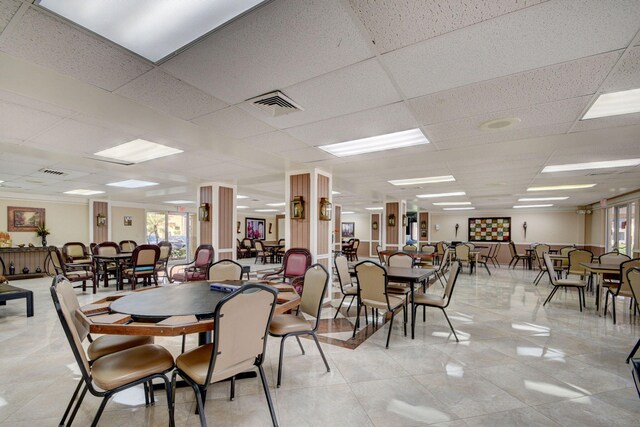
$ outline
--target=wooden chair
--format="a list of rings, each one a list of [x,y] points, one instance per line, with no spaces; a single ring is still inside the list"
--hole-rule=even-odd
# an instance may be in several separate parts
[[[303,278],[306,271],[311,265],[312,261],[312,256],[308,249],[304,248],[292,248],[285,252],[283,259],[283,264],[281,268],[274,272],[263,275],[261,279],[271,281],[278,281],[290,283],[300,295],[302,293],[303,285]]]
[[[266,264],[267,260],[267,258],[272,256],[272,253],[266,250],[262,241],[258,240],[254,240],[255,249],[256,249],[255,259],[254,263],[257,263],[260,258],[262,258],[263,264]]]
[[[167,280],[169,279],[168,264],[171,256],[172,250],[172,244],[167,241],[161,241],[158,245],[160,250],[160,254],[158,260],[156,268],[157,272],[164,271],[164,276]]]
[[[142,279],[144,286],[150,285],[150,280],[153,279],[155,286],[158,286],[157,270],[156,268],[160,254],[160,248],[156,245],[143,244],[135,247],[133,251],[131,266],[130,268],[125,268],[122,272],[123,279],[126,278],[130,281],[132,290],[135,290],[139,279]],[[122,282],[119,286],[122,287]]]
[[[85,269],[87,265],[91,265],[93,262],[91,256],[83,242],[66,242],[62,248],[62,253],[64,257],[64,262],[67,266],[68,269]]]
[[[208,281],[236,281],[242,279],[242,265],[232,260],[220,260],[220,261],[213,263],[209,269],[208,276]]]
[[[133,252],[136,247],[138,246],[136,242],[132,240],[124,240],[119,242],[119,247],[120,245],[121,252]]]
[[[214,248],[210,245],[200,245],[196,250],[194,262],[174,265],[170,270],[170,281],[172,282],[176,280],[183,282],[206,280],[208,271],[210,266],[214,261]],[[174,269],[179,269],[175,274]]]
[[[358,254],[357,254],[360,242],[360,240],[358,239],[353,239],[353,241],[352,245],[347,247],[344,249],[344,253],[347,257],[349,261],[353,261],[354,259],[358,262]]]
[[[56,274],[65,278],[70,282],[81,282],[81,286],[84,293],[86,290],[86,282],[91,280],[94,294],[97,292],[97,284],[96,282],[92,264],[85,264],[80,271],[78,264],[72,264],[72,268],[69,269],[68,265],[64,260],[63,256],[58,248],[54,246],[49,246],[49,252]]]
[[[109,276],[114,279],[117,279],[118,264],[114,262],[96,262],[95,272],[98,276],[99,281],[101,277],[106,279],[104,285],[108,284]],[[93,248],[93,255],[115,255],[121,253],[120,246],[114,242],[107,241],[96,245]]]

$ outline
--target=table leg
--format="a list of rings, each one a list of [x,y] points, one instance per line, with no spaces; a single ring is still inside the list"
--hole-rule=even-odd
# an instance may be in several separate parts
[[[411,315],[411,339],[415,339],[415,317],[414,312],[416,308],[415,306],[414,293],[415,282],[410,282],[411,305],[412,310]]]
[[[34,314],[33,295],[33,292],[28,292],[26,298],[26,305],[27,317],[32,317]]]

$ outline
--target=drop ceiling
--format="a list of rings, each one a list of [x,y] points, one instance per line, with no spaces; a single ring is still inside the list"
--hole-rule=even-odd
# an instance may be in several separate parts
[[[465,191],[467,195],[446,201],[471,201],[478,209],[508,209],[533,186],[573,183],[597,183],[593,189],[566,192],[570,199],[554,202],[557,208],[570,209],[639,188],[640,167],[541,174],[546,165],[635,158],[640,151],[640,114],[582,121],[578,120],[600,93],[640,88],[640,1],[469,1],[273,0],[212,33],[159,66],[23,0],[0,1],[0,165],[0,195],[20,193],[63,196],[62,192],[79,188],[103,191],[110,200],[156,204],[175,199],[194,200],[198,183],[216,181],[237,184],[247,212],[283,200],[285,171],[318,167],[334,175],[335,202],[358,212],[386,199],[407,199],[410,206],[439,211],[429,200],[416,200],[417,194]],[[423,146],[341,158],[323,152],[318,146],[415,128],[420,128],[432,143]],[[138,138],[184,150],[181,154],[130,166],[117,165],[87,159],[93,153]],[[272,118],[243,101],[278,89],[304,110]],[[395,188],[389,180],[453,174],[457,181]],[[128,179],[150,180],[160,184],[148,189],[116,189],[105,184]],[[521,120],[501,130],[480,130],[482,122],[515,117]],[[65,171],[66,175],[54,178],[39,175],[42,167]]]

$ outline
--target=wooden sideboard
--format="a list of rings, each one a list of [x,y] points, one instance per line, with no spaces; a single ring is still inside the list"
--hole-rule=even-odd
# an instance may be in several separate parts
[[[6,276],[8,280],[16,280],[43,277],[47,275],[45,263],[48,259],[48,255],[49,251],[47,247],[12,247],[10,248],[0,248],[0,265],[2,269],[2,274]],[[9,275],[9,267],[12,261],[16,269],[14,275]],[[25,266],[29,268],[29,273],[25,274],[22,272]],[[37,266],[41,269],[41,273],[36,273]]]

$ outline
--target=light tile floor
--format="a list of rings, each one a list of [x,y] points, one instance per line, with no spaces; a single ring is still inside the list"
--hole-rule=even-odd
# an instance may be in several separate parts
[[[413,426],[434,424],[452,426],[564,425],[569,426],[638,426],[640,405],[625,358],[640,333],[640,321],[628,314],[628,300],[618,304],[618,324],[595,313],[593,296],[588,295],[588,309],[580,314],[576,293],[559,291],[549,306],[541,306],[550,289],[545,280],[537,287],[533,286],[533,272],[501,268],[491,276],[480,270],[476,275],[461,274],[448,312],[462,342],[456,344],[439,309],[428,311],[426,324],[418,314],[416,340],[403,336],[401,321],[394,324],[390,349],[384,349],[388,323],[354,350],[323,344],[332,371],[328,374],[312,341],[303,340],[307,355],[303,356],[293,341],[287,344],[283,387],[271,390],[281,426]],[[23,301],[13,301],[0,308],[0,426],[56,426],[78,379],[77,369],[52,306],[46,278],[13,283],[34,291],[36,317],[25,318]],[[210,426],[252,426],[271,425],[266,405],[258,380],[238,380],[236,401],[228,401],[228,384],[214,385],[205,409]],[[166,400],[162,392],[156,392],[157,405],[146,409],[140,387],[114,397],[101,420],[100,426],[161,426],[167,423]],[[188,388],[177,391],[176,420],[178,426],[198,425],[193,394]],[[271,384],[275,385],[279,340],[269,339],[265,368]],[[81,409],[75,425],[88,425],[100,400],[88,396]],[[156,341],[170,349],[175,356],[179,353],[180,338],[160,338]],[[93,294],[79,294],[82,304],[93,301]],[[187,346],[196,346],[196,336],[189,336]],[[101,287],[96,299],[112,292]],[[322,317],[330,317],[335,310],[328,307]],[[439,292],[441,288],[436,284],[432,291]],[[259,265],[255,269],[273,268]]]

